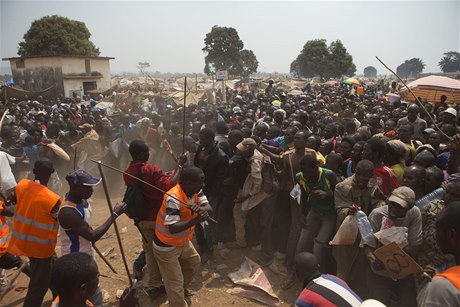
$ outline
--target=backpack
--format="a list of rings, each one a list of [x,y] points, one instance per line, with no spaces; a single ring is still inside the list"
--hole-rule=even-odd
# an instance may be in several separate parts
[[[130,218],[134,220],[135,222],[147,219],[148,206],[147,208],[147,202],[140,186],[140,182],[136,180],[136,184],[133,186],[128,186],[124,195],[123,202],[127,204],[126,211],[126,215]],[[139,167],[137,178],[142,179],[142,167]]]
[[[278,176],[276,172],[275,166],[271,161],[269,157],[264,156],[263,160],[262,171],[262,188],[266,193],[270,194],[278,192],[280,185]]]

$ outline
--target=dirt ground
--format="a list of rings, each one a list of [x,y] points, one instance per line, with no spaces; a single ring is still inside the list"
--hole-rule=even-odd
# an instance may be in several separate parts
[[[238,269],[246,256],[255,261],[260,256],[260,252],[248,248],[240,250],[232,250],[225,254],[218,251],[214,253],[213,257],[206,265],[202,265],[190,288],[196,293],[191,297],[192,306],[262,306],[258,302],[227,293],[227,290],[233,287],[232,281],[226,275]],[[126,288],[129,284],[117,241],[113,225],[96,245],[102,253],[108,253],[107,258],[119,274],[113,273],[101,259],[96,256],[101,276],[100,281],[103,290],[107,292],[104,306],[117,306],[117,291]],[[133,262],[142,249],[141,238],[136,228],[128,217],[124,215],[117,219],[118,227],[121,233],[122,241],[131,274]],[[264,271],[280,301],[279,306],[290,306],[294,303],[300,287],[300,281],[288,290],[281,290],[280,285],[284,277],[267,268]],[[4,298],[0,304],[2,306],[22,306],[27,289],[28,279],[25,275],[21,274],[14,288]],[[96,227],[104,222],[109,215],[109,211],[106,200],[102,193],[102,189],[98,189],[93,197],[92,207],[93,209],[92,226]],[[138,281],[138,292],[140,306],[167,306],[167,295],[152,301],[142,290],[142,281]],[[113,196],[112,202],[113,206],[117,201],[121,201],[121,194],[125,189],[117,189],[110,192],[119,196]],[[51,296],[49,290],[42,306],[50,306]],[[60,254],[59,245],[55,251]],[[7,275],[13,274],[13,269]],[[222,269],[222,264],[227,266]]]

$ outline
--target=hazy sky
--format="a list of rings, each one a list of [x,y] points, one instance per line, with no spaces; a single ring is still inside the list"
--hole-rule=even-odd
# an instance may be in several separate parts
[[[221,1],[205,2],[188,1],[180,2],[140,1],[10,1],[0,0],[0,54],[2,58],[16,56],[18,44],[33,21],[47,15],[56,14],[85,22],[91,33],[91,40],[100,50],[102,56],[112,56],[116,58],[111,63],[112,72],[135,71],[137,63],[141,61],[151,62],[151,71],[174,72],[202,72],[204,67],[204,38],[214,25],[233,27],[237,30],[247,49],[253,50],[259,62],[259,71],[270,72],[289,72],[290,64],[297,56],[308,39],[325,38],[329,44],[332,40],[340,39],[353,57],[359,73],[368,65],[374,65],[381,74],[386,71],[375,59],[376,54],[393,69],[405,60],[414,57],[421,57],[426,64],[425,72],[439,71],[438,62],[445,51],[460,51],[460,1],[340,1],[332,2],[323,1],[271,2],[263,1],[253,2],[241,1],[225,2]],[[8,66],[6,61],[1,66]]]

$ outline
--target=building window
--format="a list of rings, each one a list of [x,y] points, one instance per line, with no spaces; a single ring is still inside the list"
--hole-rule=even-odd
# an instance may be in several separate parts
[[[25,67],[24,60],[22,59],[14,61],[16,62],[16,68],[19,69],[24,69]]]
[[[85,59],[85,70],[87,75],[91,74],[91,70],[90,61],[89,59]]]

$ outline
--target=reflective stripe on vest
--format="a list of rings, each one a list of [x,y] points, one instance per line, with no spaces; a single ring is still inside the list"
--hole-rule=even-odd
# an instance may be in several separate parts
[[[9,240],[8,239],[7,237],[0,237],[0,244],[5,243]]]
[[[168,191],[168,194],[173,196],[164,195],[162,205],[157,215],[155,230],[155,234],[160,241],[165,244],[172,246],[182,246],[192,239],[193,235],[194,225],[180,232],[176,233],[171,233],[168,225],[165,225],[165,221],[167,214],[166,209],[167,203],[171,198],[174,199],[174,197],[187,204],[189,204],[190,200],[180,186],[180,184],[176,184],[173,188]],[[183,203],[179,203],[180,205],[179,210],[180,222],[188,221],[196,217],[198,215],[187,208]],[[198,194],[193,194],[194,203],[198,203]]]
[[[15,189],[17,202],[15,210],[16,211],[11,229],[11,237],[8,246],[8,252],[17,256],[24,256],[42,259],[50,257],[53,255],[57,240],[59,225],[51,213],[57,204],[59,204],[60,197],[45,186],[37,182],[31,180],[23,179],[17,185]]]
[[[51,244],[55,244],[57,243],[57,239],[43,239],[36,237],[32,235],[24,235],[17,232],[13,230],[12,232],[12,236],[24,241],[29,241],[37,243],[46,245]]]
[[[40,223],[36,221],[29,219],[26,218],[16,213],[15,214],[15,218],[20,222],[29,225],[45,230],[58,230],[59,226],[59,224],[53,224],[55,225],[50,224],[46,224]]]
[[[187,237],[190,233],[188,231],[184,231],[176,233],[174,233],[174,234],[170,232],[168,227],[164,227],[158,224],[154,227],[164,234],[175,236],[181,238]],[[160,212],[158,212],[158,214],[160,217],[160,218],[164,220],[165,218],[165,216]]]

